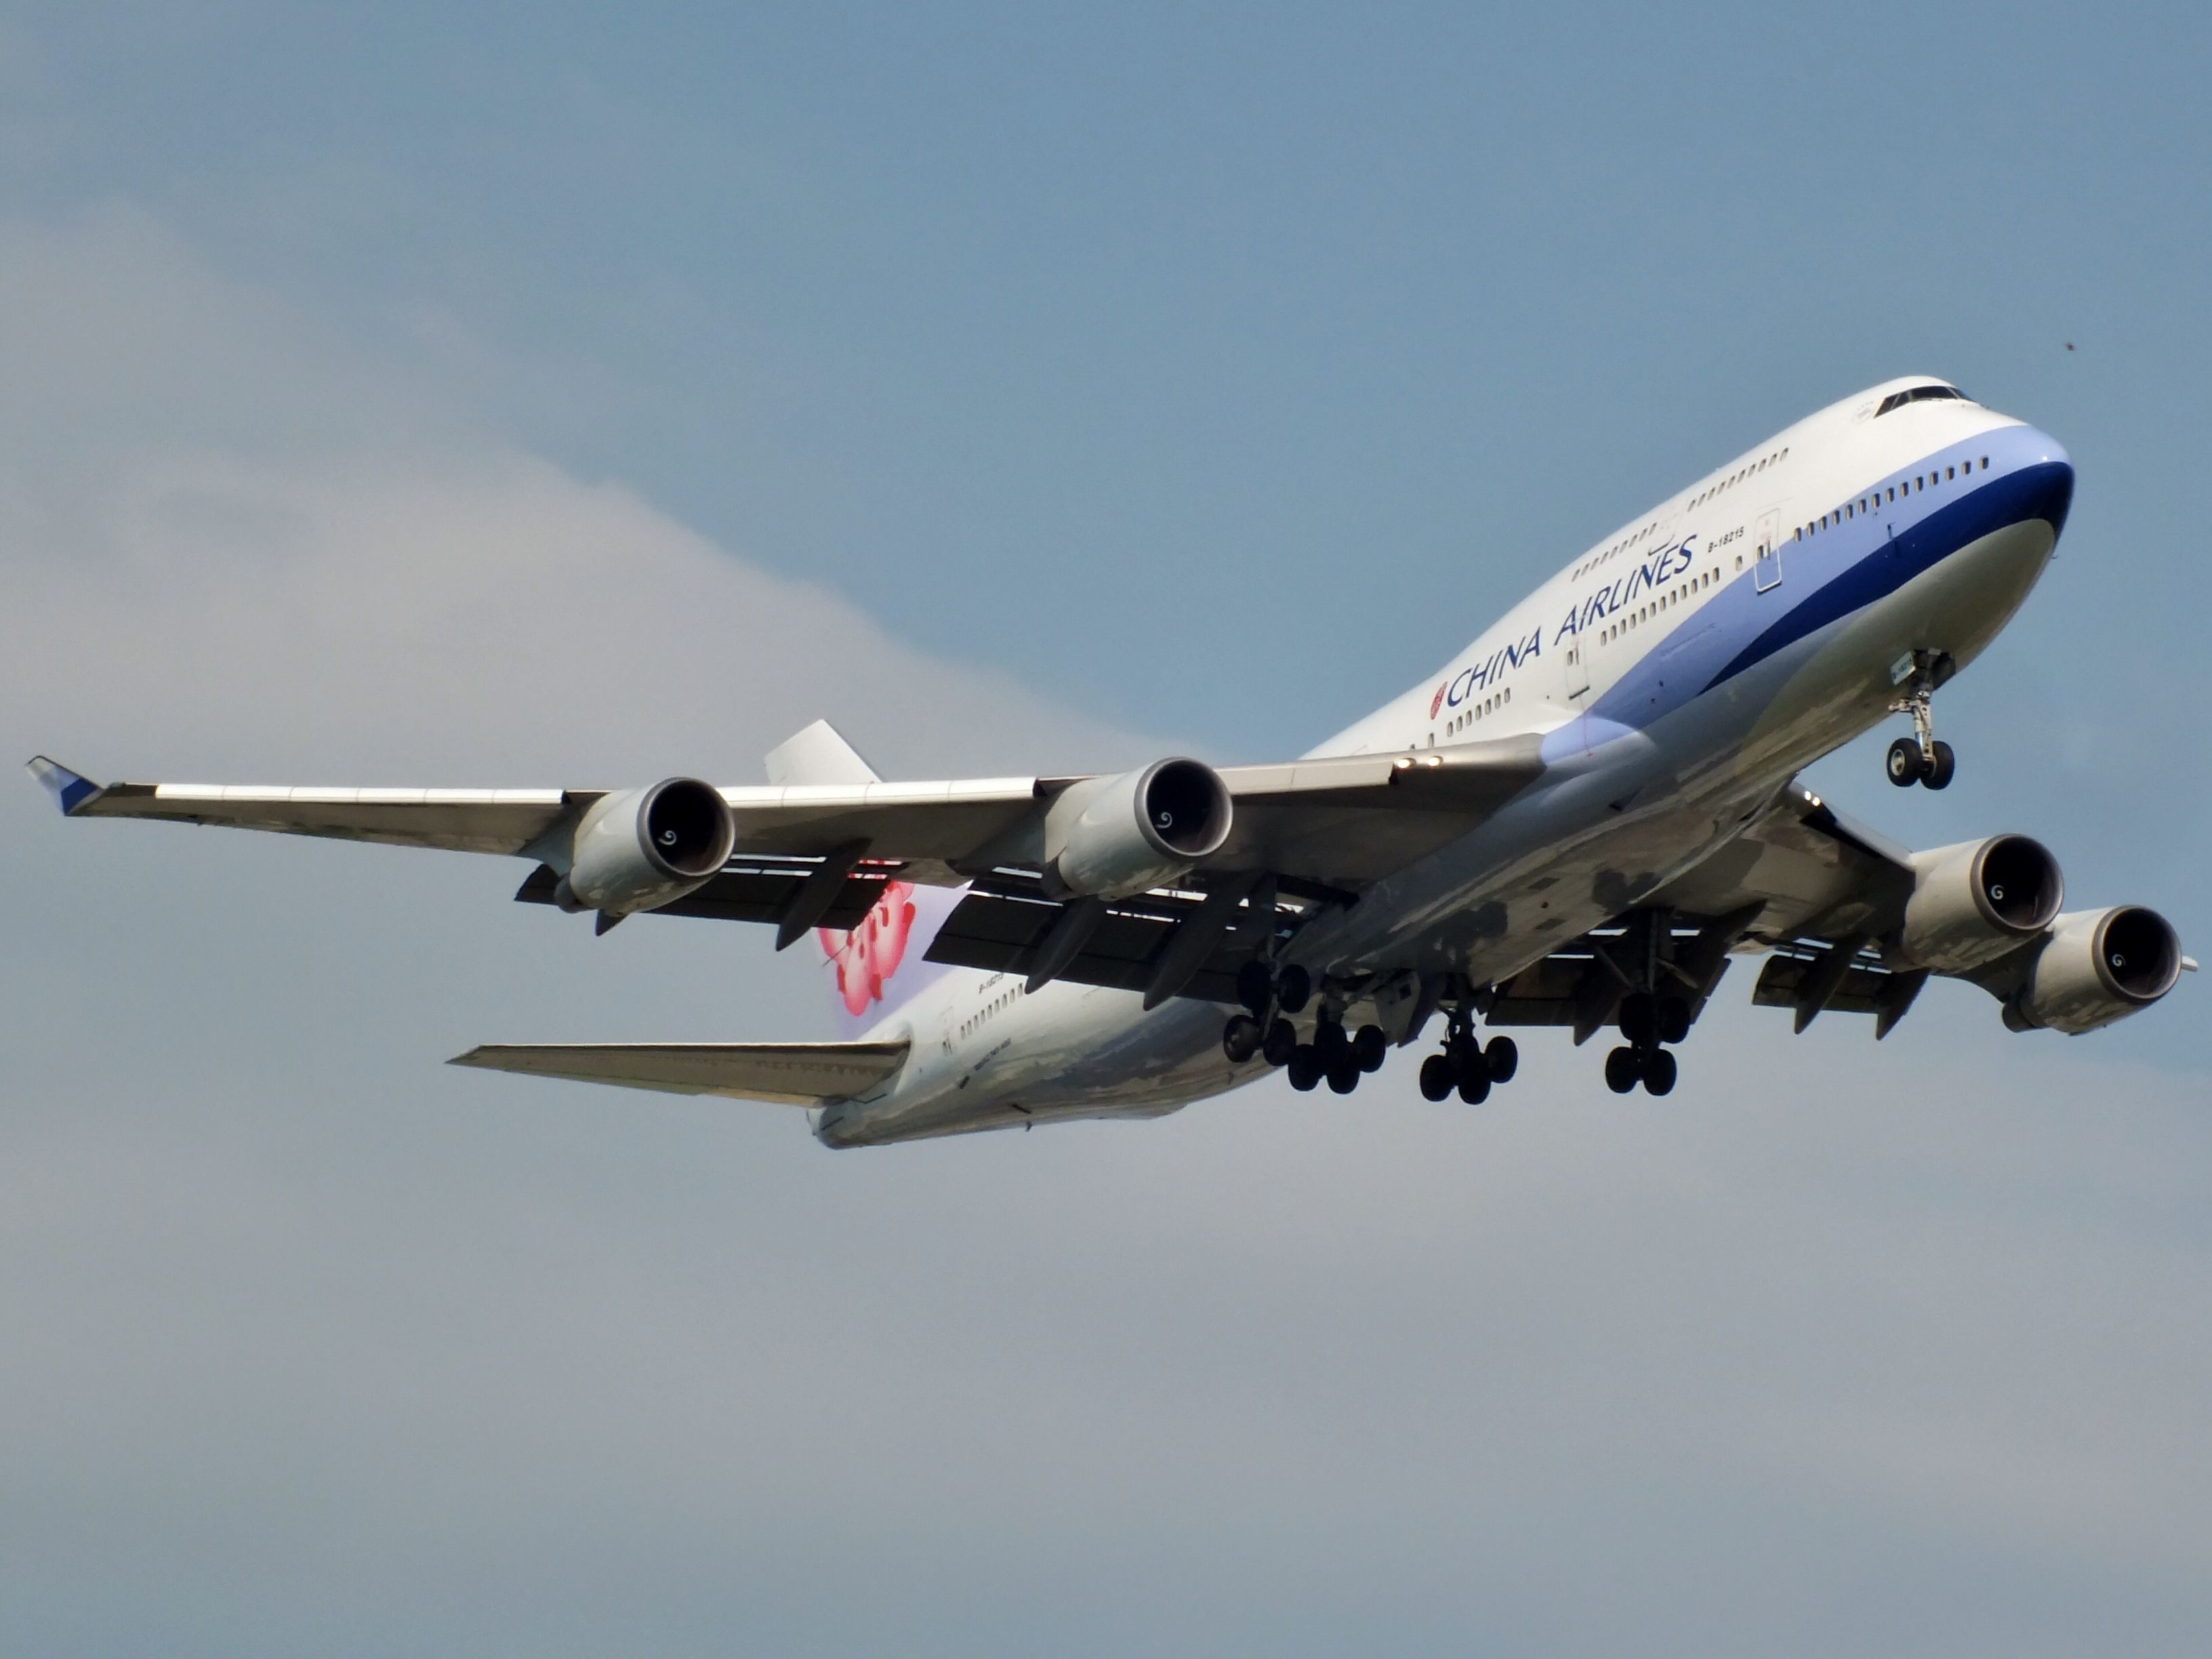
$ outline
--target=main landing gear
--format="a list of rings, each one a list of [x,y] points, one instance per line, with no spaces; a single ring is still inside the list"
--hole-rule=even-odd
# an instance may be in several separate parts
[[[1620,1008],[1620,1028],[1626,1042],[1609,1052],[1603,1069],[1607,1087],[1619,1095],[1632,1092],[1639,1083],[1654,1097],[1668,1095],[1679,1077],[1676,1058],[1663,1044],[1680,1042],[1686,1036],[1691,1022],[1687,1003],[1678,996],[1638,992],[1624,999]]]
[[[1517,1071],[1517,1046],[1510,1036],[1493,1036],[1486,1047],[1478,1037],[1464,1011],[1454,1013],[1443,1051],[1427,1057],[1419,1071],[1419,1086],[1425,1099],[1441,1103],[1455,1091],[1464,1103],[1475,1105],[1486,1099],[1493,1085],[1509,1082]]]
[[[1886,774],[1893,784],[1902,788],[1917,783],[1935,791],[1948,787],[1955,775],[1956,763],[1952,745],[1934,738],[1931,701],[1935,691],[1954,671],[1954,660],[1948,654],[1915,651],[1911,659],[1909,694],[1891,703],[1892,712],[1910,714],[1917,731],[1914,738],[1899,738],[1888,747],[1885,765]]]
[[[1231,1017],[1224,1028],[1223,1050],[1232,1063],[1243,1064],[1257,1056],[1285,1071],[1293,1087],[1306,1092],[1325,1080],[1334,1093],[1349,1095],[1363,1076],[1379,1071],[1388,1055],[1388,1037],[1380,1026],[1365,1025],[1354,1033],[1346,1031],[1340,1014],[1326,1004],[1309,1041],[1303,1041],[1290,1017],[1301,1012],[1312,1000],[1311,977],[1306,969],[1293,963],[1271,974],[1268,963],[1255,959],[1239,971],[1237,993],[1246,1012]]]

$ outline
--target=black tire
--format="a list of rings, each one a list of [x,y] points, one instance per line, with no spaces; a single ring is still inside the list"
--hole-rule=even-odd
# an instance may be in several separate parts
[[[1301,1043],[1296,1047],[1286,1063],[1285,1069],[1291,1085],[1300,1091],[1311,1091],[1320,1081],[1323,1068],[1311,1045]]]
[[[1638,1051],[1630,1046],[1616,1047],[1607,1054],[1604,1066],[1604,1077],[1607,1086],[1613,1093],[1624,1095],[1632,1091],[1641,1079],[1642,1068]]]
[[[1920,745],[1915,738],[1900,738],[1893,742],[1888,750],[1886,761],[1886,771],[1890,781],[1899,787],[1910,787],[1923,781],[1926,763]]]
[[[1349,1050],[1327,1066],[1326,1076],[1329,1088],[1337,1095],[1349,1095],[1356,1089],[1364,1074]]]
[[[1430,1054],[1423,1062],[1419,1071],[1419,1088],[1425,1098],[1433,1103],[1441,1103],[1451,1095],[1456,1085],[1458,1073],[1448,1056],[1441,1053]]]
[[[1933,790],[1942,790],[1948,787],[1955,775],[1956,765],[1954,751],[1948,743],[1939,739],[1931,744],[1923,779],[1925,787]]]
[[[1619,1028],[1624,1039],[1632,1045],[1647,1044],[1656,1037],[1657,1027],[1656,1000],[1648,993],[1637,992],[1622,999],[1618,1015]]]
[[[1313,1045],[1325,1065],[1332,1065],[1350,1053],[1351,1040],[1340,1023],[1324,1018],[1316,1024],[1312,1040]]]
[[[1269,1026],[1261,1044],[1261,1052],[1270,1065],[1279,1067],[1287,1064],[1298,1043],[1298,1036],[1295,1026],[1287,1019],[1277,1018]]]
[[[1691,1024],[1688,1005],[1681,997],[1668,996],[1659,1000],[1656,1017],[1656,1034],[1659,1041],[1668,1044],[1680,1043],[1687,1037]]]
[[[1284,1013],[1294,1015],[1301,1012],[1311,999],[1311,981],[1308,970],[1293,963],[1283,969],[1276,979],[1274,988],[1277,1004]]]
[[[1467,1104],[1476,1105],[1486,1100],[1492,1091],[1492,1081],[1486,1071],[1477,1066],[1462,1072],[1458,1079],[1457,1088],[1460,1099]]]
[[[1518,1059],[1517,1045],[1511,1037],[1501,1036],[1492,1038],[1484,1051],[1485,1067],[1493,1083],[1501,1085],[1510,1082],[1517,1073]]]
[[[1238,1003],[1256,1018],[1264,1017],[1273,995],[1273,982],[1267,963],[1255,959],[1246,963],[1237,972],[1236,987]]]
[[[1386,1034],[1377,1026],[1371,1024],[1361,1027],[1352,1040],[1352,1052],[1363,1073],[1371,1074],[1381,1071],[1387,1057],[1389,1044]]]
[[[1642,1062],[1643,1081],[1647,1091],[1655,1097],[1665,1096],[1672,1091],[1677,1080],[1678,1068],[1675,1055],[1662,1048],[1650,1051],[1644,1055]]]
[[[1261,1047],[1262,1035],[1258,1021],[1248,1014],[1240,1014],[1229,1018],[1224,1030],[1223,1047],[1225,1055],[1234,1064],[1243,1064],[1253,1058]]]

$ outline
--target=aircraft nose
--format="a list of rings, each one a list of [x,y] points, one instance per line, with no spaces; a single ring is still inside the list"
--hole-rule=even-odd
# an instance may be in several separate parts
[[[2017,472],[2021,488],[2019,516],[2021,520],[2039,519],[2051,524],[2054,537],[2063,531],[2075,486],[2075,471],[2065,447],[2046,434],[2036,432],[2027,459]]]

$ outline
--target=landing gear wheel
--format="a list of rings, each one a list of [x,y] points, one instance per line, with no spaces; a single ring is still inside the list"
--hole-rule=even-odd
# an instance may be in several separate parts
[[[1325,1066],[1333,1066],[1340,1060],[1348,1055],[1351,1050],[1351,1040],[1340,1024],[1325,1018],[1316,1023],[1312,1039],[1312,1044]]]
[[[1224,1054],[1232,1063],[1243,1064],[1261,1049],[1262,1035],[1259,1022],[1249,1015],[1239,1014],[1230,1018],[1224,1027],[1222,1042]]]
[[[1954,779],[1956,768],[1955,756],[1951,745],[1939,738],[1931,744],[1922,781],[1926,787],[1932,790],[1945,789]]]
[[[1472,1105],[1480,1104],[1487,1099],[1492,1089],[1492,1081],[1486,1071],[1478,1066],[1468,1069],[1460,1075],[1457,1085],[1459,1097],[1463,1103]]]
[[[1672,1091],[1677,1080],[1678,1068],[1675,1055],[1663,1048],[1650,1050],[1643,1056],[1643,1080],[1649,1093],[1656,1097],[1662,1097]]]
[[[1887,754],[1886,769],[1890,782],[1899,787],[1910,787],[1923,781],[1927,763],[1921,746],[1916,738],[1900,738],[1892,744]]]
[[[1274,988],[1267,963],[1255,959],[1248,962],[1238,970],[1236,981],[1237,1002],[1256,1018],[1264,1017]]]
[[[1632,1091],[1641,1079],[1642,1068],[1638,1051],[1632,1047],[1622,1046],[1610,1051],[1604,1064],[1604,1077],[1607,1086],[1613,1093],[1624,1095]]]
[[[1294,1048],[1285,1067],[1291,1086],[1301,1091],[1311,1091],[1321,1079],[1323,1066],[1311,1045],[1301,1043]]]
[[[1326,1075],[1329,1088],[1337,1095],[1349,1095],[1355,1090],[1364,1074],[1355,1059],[1348,1051],[1328,1066]]]
[[[1268,1028],[1261,1044],[1261,1053],[1269,1064],[1279,1067],[1287,1064],[1299,1042],[1296,1029],[1288,1019],[1277,1018]]]
[[[1276,979],[1274,988],[1277,1003],[1284,1013],[1295,1015],[1306,1006],[1311,996],[1311,981],[1308,970],[1293,963],[1283,969]]]
[[[1618,1022],[1621,1035],[1632,1046],[1650,1043],[1656,1036],[1658,1015],[1656,1001],[1649,993],[1636,992],[1624,998],[1620,1006]]]
[[[1440,1103],[1449,1097],[1456,1085],[1457,1073],[1449,1059],[1443,1054],[1433,1054],[1424,1060],[1419,1071],[1419,1088],[1424,1097],[1431,1103]]]
[[[1510,1036],[1494,1036],[1484,1051],[1484,1062],[1491,1081],[1501,1085],[1510,1082],[1517,1072],[1518,1058],[1517,1045]]]
[[[1680,1043],[1685,1040],[1690,1029],[1690,1014],[1686,1002],[1680,997],[1669,996],[1659,1000],[1656,1015],[1656,1036],[1662,1043]]]
[[[1381,1028],[1370,1024],[1361,1028],[1352,1040],[1352,1053],[1361,1072],[1370,1074],[1378,1072],[1384,1064],[1388,1051],[1388,1038]]]

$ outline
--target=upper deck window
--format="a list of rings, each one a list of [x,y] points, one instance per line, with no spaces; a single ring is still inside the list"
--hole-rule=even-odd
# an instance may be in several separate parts
[[[1933,400],[1970,400],[1963,392],[1953,386],[1933,384],[1910,388],[1890,394],[1884,398],[1875,413],[1877,418],[1910,403]]]

